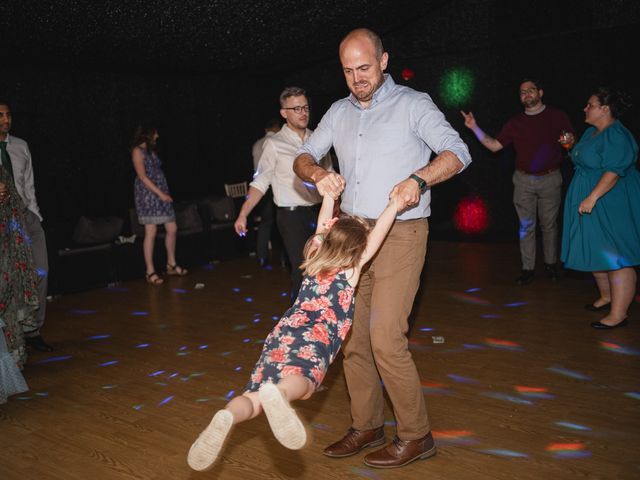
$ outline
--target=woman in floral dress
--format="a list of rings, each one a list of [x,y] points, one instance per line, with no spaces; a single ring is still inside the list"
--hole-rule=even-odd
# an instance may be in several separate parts
[[[0,404],[5,402],[8,396],[26,391],[28,388],[20,372],[27,358],[23,333],[23,327],[33,326],[34,314],[38,306],[37,291],[38,280],[33,261],[31,250],[28,245],[29,240],[25,232],[23,214],[24,206],[15,188],[12,178],[4,168],[0,165]]]

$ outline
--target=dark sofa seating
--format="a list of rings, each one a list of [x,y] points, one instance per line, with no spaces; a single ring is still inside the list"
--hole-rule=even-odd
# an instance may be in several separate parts
[[[82,217],[75,223],[68,222],[46,227],[50,266],[49,283],[49,294],[68,293],[100,287],[117,282],[143,278],[145,271],[143,252],[144,227],[139,224],[135,209],[130,208],[125,218],[115,217],[90,218]],[[213,260],[227,259],[254,250],[255,240],[254,229],[250,225],[248,237],[236,236],[233,225],[237,215],[237,206],[231,197],[208,195],[189,201],[174,203],[178,229],[176,251],[177,262],[190,269]],[[164,245],[165,232],[163,226],[159,224],[154,251],[154,263],[158,273],[163,273],[166,267],[166,251]]]
[[[122,233],[124,221],[118,217],[109,217],[95,218],[81,217],[73,227],[67,223],[60,223],[51,229],[47,229],[47,236],[49,259],[49,293],[54,294],[78,291],[106,285],[116,280],[116,273],[113,252],[116,238]]]

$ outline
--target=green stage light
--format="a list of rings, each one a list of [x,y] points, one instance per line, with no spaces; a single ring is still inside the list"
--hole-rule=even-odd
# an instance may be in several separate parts
[[[471,71],[464,67],[455,67],[445,72],[440,81],[439,89],[441,98],[447,108],[459,107],[467,103],[470,99],[473,92],[475,80]]]

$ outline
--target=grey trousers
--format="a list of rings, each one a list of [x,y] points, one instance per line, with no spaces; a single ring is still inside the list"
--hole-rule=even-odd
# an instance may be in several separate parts
[[[45,233],[41,225],[40,218],[28,209],[25,213],[26,231],[30,238],[32,251],[34,259],[35,266],[37,270],[39,279],[38,288],[38,292],[39,308],[35,315],[35,328],[29,327],[30,331],[24,331],[25,337],[32,337],[40,334],[40,330],[45,321],[46,309],[46,301],[48,281],[48,260]]]
[[[519,236],[522,268],[526,270],[534,270],[536,257],[536,224],[539,217],[543,245],[544,261],[548,264],[555,264],[558,259],[558,219],[561,202],[561,193],[562,177],[559,170],[540,176],[532,175],[516,170],[513,175],[514,191],[513,200],[520,222]]]

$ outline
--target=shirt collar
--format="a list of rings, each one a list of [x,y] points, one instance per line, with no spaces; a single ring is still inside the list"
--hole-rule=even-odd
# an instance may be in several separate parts
[[[373,96],[368,108],[370,108],[383,100],[391,93],[396,86],[396,84],[390,74],[383,74],[384,81],[382,85],[374,92]],[[351,93],[348,98],[351,103],[357,107],[363,109],[356,97]]]
[[[283,134],[293,138],[295,138],[302,143],[307,140],[310,135],[311,131],[307,128],[305,131],[304,138],[305,139],[301,140],[298,134],[290,128],[289,128],[287,124],[285,123],[282,127],[279,133],[282,132]]]

